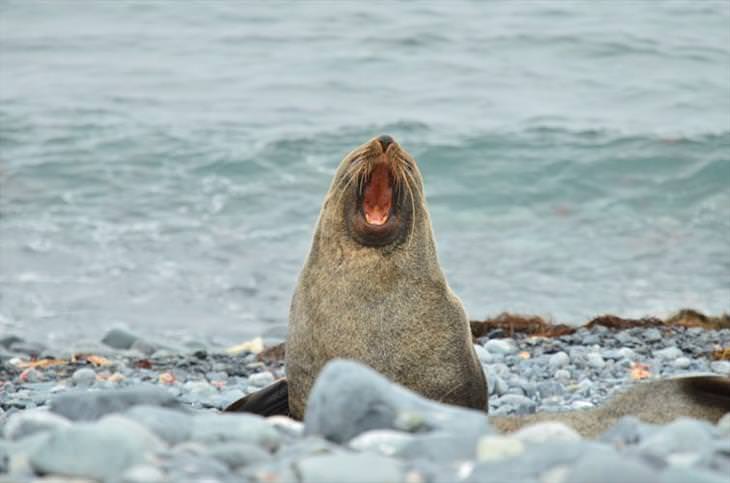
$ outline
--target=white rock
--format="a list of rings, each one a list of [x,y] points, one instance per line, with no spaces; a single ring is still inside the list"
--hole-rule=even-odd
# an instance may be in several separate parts
[[[491,354],[479,344],[475,344],[474,346],[477,356],[482,364],[494,362],[494,358],[492,354]]]
[[[562,368],[569,364],[570,358],[567,353],[562,351],[551,355],[548,362],[551,368],[556,369]]]
[[[267,371],[262,372],[253,374],[249,376],[248,381],[250,385],[258,387],[262,387],[266,386],[270,384],[275,380],[273,374]]]
[[[715,372],[724,375],[730,375],[730,361],[715,361],[710,364],[711,369]]]
[[[586,361],[589,366],[598,369],[605,367],[606,363],[602,356],[598,353],[590,353],[586,355]]]
[[[360,434],[349,442],[350,447],[358,451],[374,451],[387,456],[392,456],[407,444],[413,441],[414,437],[410,434],[399,431],[391,430],[373,430]]]
[[[678,358],[683,355],[682,351],[678,348],[674,346],[668,347],[664,349],[653,351],[653,357],[668,360],[673,360]]]
[[[549,441],[577,441],[581,440],[581,436],[573,429],[562,422],[548,421],[527,426],[512,434],[512,436],[525,443],[543,443]]]
[[[515,457],[524,452],[525,446],[522,441],[512,436],[494,435],[488,435],[481,438],[478,443],[477,448],[477,459],[480,461],[498,461]]]
[[[489,353],[496,354],[511,354],[517,352],[517,348],[514,340],[510,339],[491,339],[486,342],[484,347]]]
[[[691,360],[688,358],[683,356],[678,358],[672,362],[672,366],[675,368],[680,369],[684,369],[688,368],[691,364]]]

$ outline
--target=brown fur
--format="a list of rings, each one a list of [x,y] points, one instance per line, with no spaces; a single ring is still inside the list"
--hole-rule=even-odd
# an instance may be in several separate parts
[[[632,415],[647,423],[664,424],[680,417],[688,417],[716,422],[725,414],[730,412],[730,378],[715,376],[702,376],[660,380],[636,384],[626,391],[616,396],[603,405],[595,409],[569,412],[546,412],[525,416],[493,416],[489,419],[500,431],[507,432],[514,431],[530,424],[547,421],[558,421],[567,424],[586,437],[595,437],[609,428],[622,416]]]
[[[457,405],[487,410],[487,394],[485,378],[472,345],[468,320],[460,301],[450,289],[439,265],[429,215],[426,207],[421,176],[414,160],[394,141],[384,153],[378,139],[373,139],[346,156],[341,163],[324,201],[308,258],[302,271],[291,303],[286,356],[290,412],[296,418],[303,417],[309,392],[316,377],[326,362],[334,358],[348,358],[363,362],[389,378],[429,398]],[[373,162],[384,155],[397,174],[396,183],[402,183],[402,225],[398,236],[390,243],[380,246],[366,246],[352,236],[350,217],[355,213],[360,174],[365,177]]]

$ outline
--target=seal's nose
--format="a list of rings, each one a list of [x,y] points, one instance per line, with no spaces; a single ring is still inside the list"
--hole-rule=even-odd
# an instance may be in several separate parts
[[[394,141],[392,137],[388,135],[382,135],[377,138],[382,147],[383,152],[387,151],[388,146],[392,144]]]

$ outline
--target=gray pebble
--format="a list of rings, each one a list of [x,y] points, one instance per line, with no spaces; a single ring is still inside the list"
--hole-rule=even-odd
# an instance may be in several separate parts
[[[678,358],[683,355],[682,351],[678,347],[672,346],[674,347],[669,347],[659,350],[653,351],[653,356],[660,359],[669,360],[673,360]]]
[[[559,369],[564,367],[568,365],[570,361],[570,358],[566,352],[561,351],[554,354],[549,358],[549,366],[554,369]]]
[[[663,337],[661,333],[658,329],[654,328],[650,328],[643,331],[642,335],[644,339],[649,342],[657,342],[661,341]]]
[[[262,372],[253,374],[249,377],[249,384],[256,387],[263,387],[273,383],[274,377],[271,373],[267,371]]]
[[[74,385],[82,387],[87,387],[92,385],[96,380],[96,374],[94,370],[90,368],[80,368],[75,371],[72,376],[72,381]]]
[[[511,354],[517,352],[517,347],[513,339],[490,339],[485,343],[484,348],[491,354],[503,354],[501,355]]]
[[[589,366],[596,369],[601,369],[605,367],[606,363],[602,356],[598,353],[590,353],[586,355],[586,361]]]
[[[723,375],[730,375],[730,361],[718,360],[720,361],[713,361],[710,365],[711,369],[716,373]]]
[[[673,361],[671,365],[673,367],[677,369],[685,369],[691,366],[691,361],[689,358],[682,356]]]
[[[131,348],[134,342],[138,340],[137,336],[125,330],[126,329],[115,328],[108,331],[101,341],[108,346],[113,348],[126,350]]]

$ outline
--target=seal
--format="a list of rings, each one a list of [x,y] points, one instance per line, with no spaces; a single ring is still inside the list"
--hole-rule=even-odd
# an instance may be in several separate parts
[[[487,410],[486,380],[472,344],[469,322],[461,302],[450,288],[439,264],[420,171],[414,158],[391,137],[384,135],[367,142],[346,155],[339,165],[323,203],[309,254],[300,275],[290,307],[288,336],[286,344],[286,367],[290,415],[299,419],[303,417],[309,392],[322,367],[333,358],[353,359],[364,363],[392,380],[434,400],[481,410]]]

